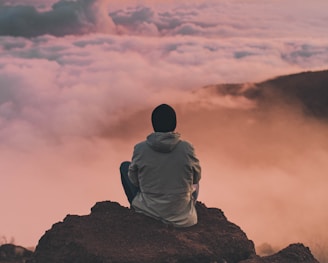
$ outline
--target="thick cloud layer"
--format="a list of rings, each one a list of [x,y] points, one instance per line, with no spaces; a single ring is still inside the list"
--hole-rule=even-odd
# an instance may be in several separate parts
[[[328,59],[314,51],[312,56],[298,56],[298,66],[280,55],[289,52],[288,56],[297,56],[279,41],[268,43],[262,41],[262,46],[258,48],[259,40],[248,40],[243,44],[231,38],[220,44],[215,39],[176,37],[161,38],[160,42],[154,37],[145,38],[134,36],[129,37],[97,34],[80,37],[57,38],[49,36],[38,37],[31,40],[23,38],[1,37],[0,42],[2,53],[0,79],[2,85],[0,93],[1,115],[4,123],[23,119],[25,124],[36,126],[39,132],[54,136],[62,136],[73,134],[80,136],[98,136],[102,131],[98,129],[118,120],[117,115],[127,105],[134,105],[135,111],[146,105],[153,105],[174,93],[179,94],[174,101],[193,101],[197,99],[190,91],[212,83],[245,82],[262,79],[287,72],[307,69],[306,64],[317,64],[317,60]],[[218,99],[218,105],[229,107],[242,107],[246,105]],[[302,45],[294,43],[295,50],[302,49]],[[254,54],[241,56],[243,52]],[[8,144],[12,140],[5,140],[2,142]]]
[[[120,4],[106,0],[62,0],[56,3],[52,1],[44,2],[32,1],[33,5],[23,5],[24,0],[19,1],[8,1],[0,6],[0,35],[5,35],[31,37],[47,34],[58,36],[70,34],[87,34],[93,32],[101,32],[140,35],[178,35],[209,36],[218,38],[235,37],[247,37],[264,38],[268,36],[273,37],[289,37],[292,32],[293,37],[307,37],[303,33],[308,32],[311,36],[320,37],[326,34],[324,25],[327,21],[326,9],[328,4],[321,0],[314,1],[300,5],[294,0],[282,1],[251,2],[246,5],[243,1],[235,0],[229,1],[180,1],[173,6],[172,2],[157,1],[150,4],[145,1],[139,1],[139,6],[131,5],[126,9],[126,5],[134,1],[124,1]],[[49,10],[37,9],[41,4],[45,5],[54,3]]]
[[[68,213],[88,213],[90,208],[96,201],[109,199],[128,204],[120,188],[117,168],[122,160],[130,158],[133,145],[151,131],[149,115],[153,107],[163,102],[174,105],[178,112],[178,129],[184,137],[194,143],[204,168],[204,174],[200,197],[205,203],[222,208],[231,220],[240,224],[257,244],[265,241],[279,245],[292,241],[311,241],[312,236],[308,229],[317,233],[326,233],[327,214],[320,208],[327,206],[326,195],[327,145],[323,143],[327,129],[325,124],[304,118],[293,108],[281,108],[267,114],[257,112],[254,103],[244,98],[228,96],[216,96],[200,90],[205,85],[218,83],[255,82],[279,75],[326,68],[328,63],[328,39],[325,35],[327,2],[317,0],[316,4],[293,5],[295,1],[202,1],[143,1],[141,6],[128,1],[113,1],[107,5],[104,1],[62,1],[58,3],[32,0],[26,6],[23,1],[8,1],[0,7],[0,79],[0,205],[3,210],[0,220],[0,236],[15,237],[18,244],[35,245],[38,239],[51,224],[62,219]],[[285,228],[285,222],[293,222]],[[309,211],[305,217],[303,211]]]
[[[0,35],[31,37],[48,34],[59,36],[74,34],[85,34],[93,32],[107,32],[109,33],[114,31],[114,25],[106,11],[108,0],[90,0],[68,1],[63,0],[53,5],[51,11],[38,11],[35,6],[21,5],[17,5],[13,6],[9,5],[0,5]]]

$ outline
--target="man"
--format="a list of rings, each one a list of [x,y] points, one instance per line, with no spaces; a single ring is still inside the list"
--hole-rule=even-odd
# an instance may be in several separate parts
[[[194,152],[193,146],[189,143],[180,139],[180,134],[174,132],[176,128],[176,114],[173,108],[166,104],[161,104],[153,110],[151,118],[154,132],[149,135],[146,140],[136,145],[133,153],[132,162],[123,162],[120,169],[122,182],[124,189],[130,203],[135,210],[177,227],[186,227],[191,226],[197,223],[197,216],[195,204],[198,194],[199,181],[201,177],[201,168]]]

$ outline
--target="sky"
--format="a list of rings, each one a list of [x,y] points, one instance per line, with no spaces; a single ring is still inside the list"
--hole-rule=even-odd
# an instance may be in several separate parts
[[[110,200],[129,206],[121,188],[118,170],[121,161],[130,159],[134,144],[144,139],[151,131],[150,115],[153,108],[162,102],[176,107],[178,118],[177,131],[194,145],[203,169],[203,175],[199,199],[208,206],[222,208],[229,220],[239,225],[258,246],[267,243],[280,248],[292,242],[303,242],[321,250],[328,239],[327,228],[328,213],[322,208],[327,206],[328,145],[325,136],[328,125],[317,120],[306,118],[294,107],[279,108],[265,113],[254,111],[257,105],[247,99],[213,95],[202,88],[207,85],[225,83],[254,83],[281,75],[312,70],[328,69],[327,0],[303,1],[287,0],[157,1],[132,1],[79,0],[75,1],[1,0],[0,5],[0,159],[0,206],[2,210],[0,221],[0,242],[14,238],[16,244],[34,247],[46,230],[69,214],[86,215],[97,201]]]

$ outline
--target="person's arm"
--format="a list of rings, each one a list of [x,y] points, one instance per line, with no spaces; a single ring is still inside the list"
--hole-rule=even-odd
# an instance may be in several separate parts
[[[194,149],[192,145],[190,145],[190,159],[192,164],[193,174],[193,184],[198,184],[201,178],[201,167],[198,158],[196,157]]]
[[[131,182],[132,183],[136,186],[139,187],[138,174],[138,168],[136,160],[137,160],[137,154],[136,149],[135,147],[133,154],[131,163],[129,167],[128,174],[128,176]]]

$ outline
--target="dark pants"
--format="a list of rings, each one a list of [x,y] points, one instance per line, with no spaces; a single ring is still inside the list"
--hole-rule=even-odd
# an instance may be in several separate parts
[[[132,201],[138,192],[139,190],[139,188],[132,184],[128,177],[128,170],[130,163],[131,162],[126,161],[124,163],[123,161],[120,167],[120,171],[122,184],[126,195],[130,204],[132,203]]]
[[[120,168],[121,179],[124,190],[130,204],[131,204],[134,198],[137,194],[139,192],[139,188],[132,184],[128,176],[128,172],[129,166],[131,162],[127,161],[123,162],[122,161]],[[194,184],[194,191],[192,194],[194,201],[196,202],[199,192],[199,184]]]

